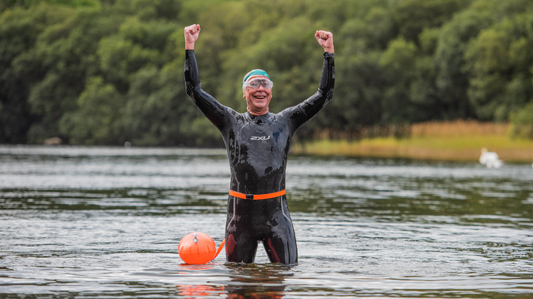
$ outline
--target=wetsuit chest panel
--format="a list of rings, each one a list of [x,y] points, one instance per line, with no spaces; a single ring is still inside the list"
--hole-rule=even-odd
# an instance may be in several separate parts
[[[230,161],[230,166],[232,170],[232,190],[252,194],[259,194],[268,193],[284,189],[284,179],[285,175],[286,159],[290,143],[291,134],[288,122],[270,113],[264,116],[254,117],[246,115],[238,121],[233,124],[228,136],[227,144]]]

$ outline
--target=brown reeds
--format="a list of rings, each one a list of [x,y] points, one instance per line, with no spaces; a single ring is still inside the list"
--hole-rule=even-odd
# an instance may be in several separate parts
[[[338,133],[334,134],[325,134],[311,142],[304,144],[295,144],[292,152],[325,155],[339,155],[371,157],[402,158],[459,161],[477,161],[481,152],[481,148],[487,148],[498,153],[501,159],[510,162],[533,162],[533,139],[514,139],[508,134],[509,124],[505,123],[488,123],[466,120],[443,122],[430,122],[414,124],[408,127],[386,129],[380,128],[362,130],[357,134]],[[353,138],[342,138],[342,136],[349,136]]]
[[[505,136],[509,127],[509,123],[493,123],[481,122],[470,120],[455,120],[457,121],[441,122],[436,122],[438,121],[419,123],[411,125],[411,137],[438,137],[471,136],[492,136],[496,135],[501,136]]]

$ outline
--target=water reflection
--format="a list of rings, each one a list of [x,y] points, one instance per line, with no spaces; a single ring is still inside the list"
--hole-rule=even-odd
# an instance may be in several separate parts
[[[292,266],[288,266],[273,264],[248,264],[227,263],[223,264],[225,281],[221,282],[212,282],[212,284],[177,284],[178,293],[186,297],[195,298],[205,296],[213,296],[231,298],[281,298],[285,296],[285,279],[295,276],[291,271]],[[180,264],[178,275],[180,277],[209,276],[214,280],[216,275],[212,274],[217,272],[217,264],[210,263],[205,265],[194,265]]]
[[[218,297],[222,296],[225,292],[225,288],[223,286],[217,287],[206,285],[178,285],[178,294],[184,298],[189,298],[212,297]]]
[[[290,271],[291,267],[272,264],[252,264],[248,265],[226,265],[230,270],[229,276],[232,280],[227,283],[226,290],[228,294],[228,298],[282,298],[286,287],[284,282],[286,277],[291,277],[294,275]]]

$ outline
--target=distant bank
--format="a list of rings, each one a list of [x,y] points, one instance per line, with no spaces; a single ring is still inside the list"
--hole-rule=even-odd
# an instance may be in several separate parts
[[[366,138],[357,141],[322,139],[307,143],[303,147],[301,143],[294,145],[292,152],[299,154],[334,155],[385,158],[401,158],[452,161],[478,161],[482,148],[486,148],[490,151],[497,152],[500,158],[506,162],[533,162],[533,139],[519,139],[511,138],[508,132],[510,124],[502,123],[482,123],[474,121],[454,121],[452,122],[430,122],[411,125],[409,137],[399,139],[392,137]]]

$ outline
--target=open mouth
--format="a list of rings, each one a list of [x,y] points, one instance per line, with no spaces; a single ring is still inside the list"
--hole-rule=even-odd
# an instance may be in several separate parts
[[[257,93],[253,94],[253,96],[255,99],[262,100],[267,98],[267,95],[264,93]]]

